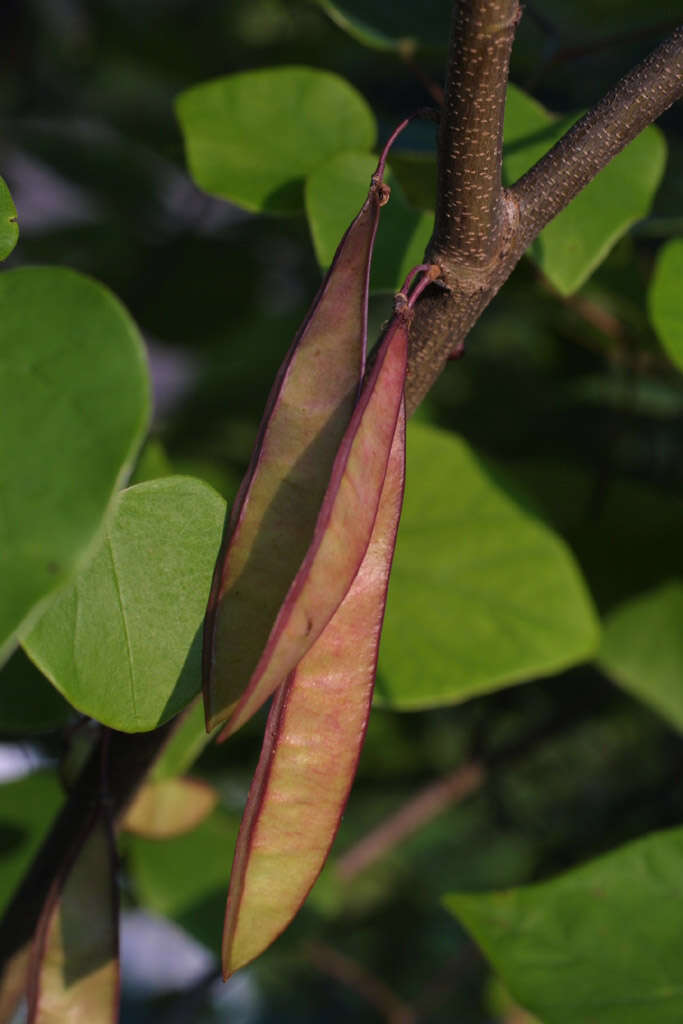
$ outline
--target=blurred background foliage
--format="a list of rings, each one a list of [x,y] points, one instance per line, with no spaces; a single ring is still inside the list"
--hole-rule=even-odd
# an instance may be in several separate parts
[[[658,171],[646,160],[653,199],[631,215],[578,281],[565,288],[539,258],[524,260],[471,334],[465,358],[451,363],[418,413],[419,421],[463,434],[504,490],[560,535],[573,551],[607,629],[599,660],[452,707],[397,713],[385,705],[374,712],[354,791],[328,868],[293,927],[265,956],[223,988],[215,978],[231,846],[259,746],[262,716],[222,747],[207,748],[192,772],[216,788],[221,802],[197,829],[164,842],[130,835],[124,839],[123,1022],[315,1021],[531,1022],[511,1000],[470,938],[442,904],[445,892],[487,890],[545,879],[626,841],[683,820],[681,588],[670,582],[683,573],[683,392],[680,315],[668,308],[678,287],[683,219],[683,136],[679,108],[660,120],[667,155]],[[174,103],[180,92],[217,75],[297,63],[340,73],[363,95],[377,118],[380,139],[407,113],[432,101],[442,83],[449,4],[370,3],[284,0],[7,0],[4,6],[0,167],[19,211],[20,241],[6,266],[58,262],[109,284],[132,313],[148,344],[155,403],[152,435],[135,469],[135,481],[177,472],[202,477],[230,501],[242,476],[273,375],[318,284],[325,245],[302,211],[292,216],[256,215],[201,192],[189,178]],[[526,6],[513,55],[511,81],[565,121],[592,102],[671,28],[671,5],[663,0],[557,0]],[[59,801],[54,771],[73,721],[68,707],[20,651],[1,671],[0,699],[4,784],[0,790],[0,895],[5,903]],[[346,876],[335,868],[366,834],[423,789],[470,760],[486,766],[486,781],[460,806],[443,802],[442,811],[368,867]],[[405,217],[417,225],[431,205],[434,127],[420,123],[405,134],[393,164]],[[375,330],[388,313],[387,279],[371,302]],[[646,628],[649,646],[628,643]],[[467,522],[458,523],[460,542],[467,546]]]

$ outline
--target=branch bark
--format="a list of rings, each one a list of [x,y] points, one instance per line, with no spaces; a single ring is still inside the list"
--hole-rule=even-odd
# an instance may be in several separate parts
[[[417,304],[412,327],[406,395],[407,413],[413,412],[436,381],[452,352],[460,350],[468,333],[538,234],[621,150],[683,94],[683,25],[631,71],[536,164],[512,188],[505,190],[500,182],[500,144],[507,73],[506,47],[511,47],[516,4],[499,0],[456,0],[450,48],[445,110],[440,134],[439,187],[434,234],[425,259],[441,266],[443,285],[429,287]],[[474,116],[485,111],[488,102],[489,116]]]

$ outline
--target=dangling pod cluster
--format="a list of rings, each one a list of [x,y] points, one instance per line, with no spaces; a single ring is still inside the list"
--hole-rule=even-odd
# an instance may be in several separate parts
[[[208,730],[225,722],[221,740],[233,733],[274,693],[260,760],[251,786],[237,843],[230,882],[223,945],[223,965],[225,978],[262,952],[289,924],[319,874],[332,843],[351,787],[367,726],[388,582],[403,495],[405,460],[404,388],[410,323],[416,298],[440,271],[429,264],[415,268],[395,300],[394,315],[365,374],[370,263],[380,210],[390,197],[382,179],[388,148],[407,120],[393,134],[383,152],[363,206],[342,239],[319,292],[283,363],[270,395],[248,471],[235,502],[217,562],[205,621],[203,657],[205,710]]]

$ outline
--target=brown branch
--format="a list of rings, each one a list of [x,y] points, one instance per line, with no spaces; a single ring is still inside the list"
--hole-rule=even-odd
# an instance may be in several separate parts
[[[563,139],[508,191],[501,190],[502,208],[492,196],[492,175],[483,193],[485,210],[480,218],[455,219],[451,210],[469,210],[467,197],[438,201],[434,235],[426,256],[429,262],[440,264],[445,287],[431,286],[417,304],[411,330],[411,346],[406,391],[407,412],[412,413],[432,387],[454,350],[460,348],[467,334],[515,267],[524,252],[543,227],[646,126],[683,95],[683,28],[678,29],[628,74],[587,115],[574,125]],[[499,11],[501,0],[465,0],[455,6],[450,58],[451,64],[463,59],[462,42],[466,35],[459,23],[476,9],[480,20],[485,8],[491,16]],[[495,164],[500,140],[491,119],[483,123],[478,138],[476,123],[471,121],[467,152],[479,153],[489,146],[489,169]],[[447,80],[445,121],[454,117],[459,102],[451,94],[460,79],[452,72]],[[482,195],[469,176],[448,177],[444,169],[439,178],[440,189],[458,180],[463,190]],[[489,245],[475,246],[462,225],[480,230],[482,239],[489,224]],[[456,128],[442,127],[441,146],[447,145]],[[456,238],[464,238],[464,248],[459,254],[452,249]],[[454,154],[439,156],[444,168]],[[483,253],[488,253],[488,263],[482,262]],[[498,73],[506,71],[499,60]],[[467,158],[463,149],[459,158]]]
[[[517,0],[464,0],[455,6],[450,43],[450,56],[446,84],[445,106],[440,120],[436,219],[432,251],[444,259],[478,267],[487,264],[499,247],[505,224],[505,214],[501,181],[503,120],[510,53],[520,10]]]
[[[509,194],[518,203],[520,223],[519,244],[526,247],[551,220],[630,142],[647,126],[683,95],[683,26],[679,27],[642,62],[625,75],[607,95],[569,130],[555,146],[509,190]]]
[[[461,801],[482,786],[485,776],[483,767],[475,762],[471,762],[430,784],[418,792],[393,814],[388,817],[337,860],[335,867],[338,874],[345,882],[349,882],[412,834],[446,810],[450,805]]]

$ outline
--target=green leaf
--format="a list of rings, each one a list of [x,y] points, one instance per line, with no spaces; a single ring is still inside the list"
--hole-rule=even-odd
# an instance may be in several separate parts
[[[683,574],[683,500],[671,491],[644,484],[631,478],[614,476],[604,485],[599,468],[592,470],[562,461],[530,458],[505,464],[506,475],[543,510],[551,524],[569,539],[599,607],[606,610],[637,593],[653,588],[670,576]],[[595,494],[600,494],[600,501],[596,503]]]
[[[65,725],[73,713],[73,709],[29,660],[22,650],[18,648],[0,671],[0,732],[32,734],[57,729]]]
[[[340,238],[367,190],[368,183],[376,165],[376,160],[371,154],[350,151],[339,154],[317,169],[307,178],[305,191],[306,209],[317,259],[323,270],[330,265]],[[414,210],[409,206],[393,173],[388,169],[385,179],[392,189],[390,201],[383,211],[377,236],[371,276],[371,290],[395,292],[402,284],[408,271],[417,264],[422,263],[425,249],[432,232],[433,218],[431,214]]]
[[[596,649],[599,633],[592,603],[576,564],[561,538],[499,488],[474,452],[460,438],[422,424],[413,424],[408,433],[407,489],[390,586],[381,650],[377,692],[382,702],[399,709],[418,709],[460,702],[471,697],[563,669],[587,659]]]
[[[164,841],[159,841],[133,837],[127,838],[128,864],[140,901],[150,909],[174,919],[214,951],[223,925],[227,879],[238,830],[238,820],[219,807],[192,832]]]
[[[295,213],[303,208],[302,180],[315,168],[340,151],[350,148],[369,150],[374,144],[376,132],[375,119],[364,98],[344,79],[327,71],[293,65],[234,74],[195,86],[178,96],[176,109],[185,140],[187,159],[191,174],[200,188],[252,211]],[[351,215],[360,207],[362,194]]]
[[[649,835],[544,883],[502,892],[450,894],[445,903],[479,943],[515,997],[546,1024],[677,1024],[683,1017],[683,995],[680,966],[683,955],[683,931],[680,926],[680,878],[683,859],[683,828]]]
[[[215,808],[218,798],[216,790],[202,780],[176,777],[144,782],[136,794],[123,819],[122,826],[126,831],[148,838],[161,840],[184,834],[197,827]]]
[[[683,732],[683,582],[673,581],[620,605],[607,617],[598,661],[604,671],[620,685],[659,712],[679,730]]]
[[[355,16],[331,0],[315,0],[333,23],[362,45],[380,52],[392,52],[401,53],[401,41],[376,29],[361,18]],[[410,41],[407,40],[403,42],[410,45]]]
[[[6,259],[16,246],[19,234],[16,208],[9,190],[3,178],[0,176],[0,261]]]
[[[155,761],[149,775],[150,781],[160,781],[184,774],[192,765],[213,736],[206,731],[203,700],[198,696],[182,713],[169,739],[164,746],[159,756]]]
[[[54,601],[23,644],[30,657],[76,708],[109,726],[128,732],[151,730],[176,714],[196,695],[200,687],[200,633],[225,512],[224,502],[210,487],[192,478],[168,477],[131,487],[118,496],[102,542],[84,573]]]
[[[0,484],[0,504],[3,510],[0,549],[0,648],[36,604],[69,579],[84,561],[98,534],[109,501],[127,473],[147,422],[149,398],[145,358],[138,331],[123,307],[105,287],[68,269],[31,267],[7,272],[0,279],[0,434],[3,440],[3,466]]]
[[[411,206],[421,210],[434,212],[436,201],[437,174],[436,157],[434,151],[413,151],[393,148],[391,152],[391,168],[399,183],[407,201]]]
[[[676,239],[663,246],[659,253],[648,295],[649,312],[651,320],[662,346],[677,368],[683,371],[683,300],[681,296],[681,282],[683,278],[683,239]]]
[[[19,882],[41,843],[63,799],[63,794],[54,772],[40,771],[13,782],[0,785],[0,836],[2,840],[0,851],[0,913],[4,911]]]
[[[666,161],[666,144],[660,131],[651,125],[639,135],[546,227],[530,248],[529,255],[562,295],[572,294],[582,285],[632,224],[647,214],[663,174]],[[507,185],[513,183],[540,158],[568,128],[573,119],[556,119],[529,96],[511,86],[508,91],[505,119],[504,179]]]
[[[436,0],[426,4],[417,5],[406,0],[400,0],[388,5],[379,0],[344,0],[340,3],[335,0],[315,0],[337,26],[362,45],[381,52],[394,52],[404,57],[410,57],[419,49],[426,48],[445,51],[448,39],[448,31],[451,7],[447,0]]]

